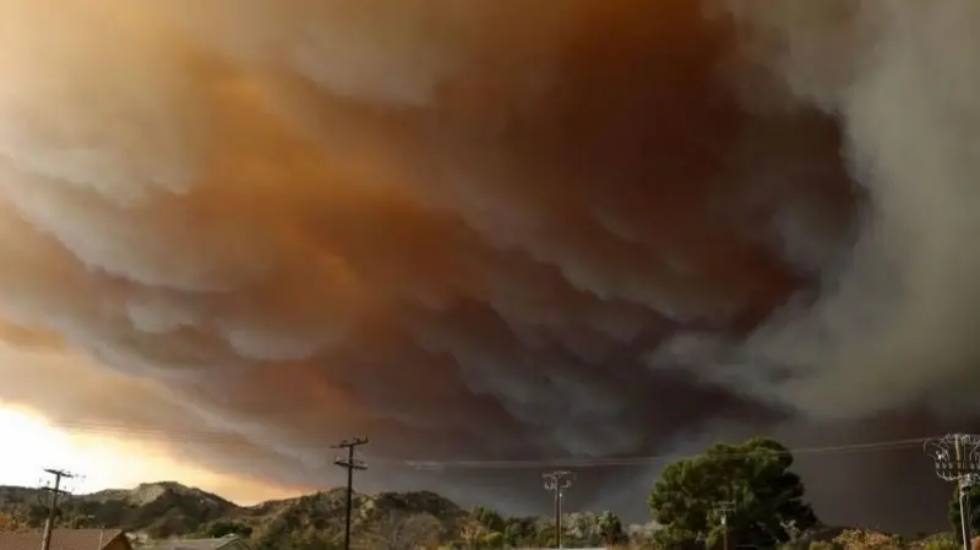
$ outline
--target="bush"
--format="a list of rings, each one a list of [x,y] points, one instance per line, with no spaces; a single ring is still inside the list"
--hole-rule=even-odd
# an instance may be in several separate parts
[[[958,541],[951,538],[933,538],[925,543],[922,548],[922,550],[960,550],[961,547]]]
[[[838,547],[848,550],[895,550],[903,547],[891,537],[885,534],[873,531],[866,531],[856,529],[844,531],[833,541]]]

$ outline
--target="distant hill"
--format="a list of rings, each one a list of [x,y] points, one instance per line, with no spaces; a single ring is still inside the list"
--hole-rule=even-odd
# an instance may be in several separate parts
[[[64,500],[59,512],[59,524],[63,526],[121,528],[133,533],[142,533],[151,538],[186,537],[216,537],[234,533],[265,542],[268,548],[303,547],[297,540],[338,541],[343,531],[346,490],[336,489],[295,498],[269,501],[253,506],[240,506],[214,494],[172,482],[145,483],[128,490],[106,490],[84,495],[74,495]],[[464,535],[464,530],[480,532],[471,513],[438,494],[423,492],[386,492],[373,495],[354,493],[353,531],[362,537],[387,530],[395,517],[398,521],[425,518],[428,531],[437,532],[442,539],[454,539]],[[0,514],[7,514],[30,528],[41,528],[45,517],[44,494],[40,489],[0,486]]]
[[[60,510],[59,520],[62,525],[122,528],[132,531],[145,531],[154,536],[185,535],[200,529],[204,524],[232,516],[244,509],[216,495],[194,488],[190,488],[174,482],[144,483],[131,490],[107,490],[85,495],[74,495],[64,500]],[[44,503],[45,493],[38,489],[15,487],[0,487],[0,512],[6,512],[21,521],[33,526],[40,526],[47,512]]]
[[[240,506],[214,494],[173,482],[144,483],[129,490],[108,490],[66,498],[61,507],[58,519],[60,526],[120,528],[147,538],[209,538],[235,534],[251,538],[256,550],[332,550],[339,547],[344,528],[346,492],[343,488],[288,499],[267,501],[254,506]],[[465,509],[432,491],[409,492],[355,493],[353,498],[352,531],[360,546],[381,550],[445,544],[493,548],[508,546],[546,547],[552,543],[554,526],[551,519],[531,517],[506,517],[486,508]],[[0,486],[0,516],[5,514],[14,521],[0,521],[0,530],[6,523],[21,528],[40,528],[47,512],[43,502],[44,493],[37,489]],[[567,515],[566,540],[570,547],[600,546],[599,516],[591,512]]]

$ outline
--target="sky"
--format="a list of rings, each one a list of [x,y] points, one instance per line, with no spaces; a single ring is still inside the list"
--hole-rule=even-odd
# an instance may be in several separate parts
[[[713,441],[768,433],[799,447],[908,439],[980,427],[977,391],[980,252],[969,244],[979,228],[976,141],[980,126],[980,7],[972,0],[660,0],[562,0],[493,1],[407,0],[386,4],[349,0],[176,0],[152,4],[113,0],[0,0],[0,315],[0,402],[56,426],[10,428],[1,450],[20,449],[16,477],[53,464],[31,445],[67,445],[59,466],[85,472],[92,487],[176,478],[246,501],[337,484],[332,445],[345,438],[368,435],[366,490],[431,488],[467,504],[488,503],[515,514],[547,510],[537,468],[516,468],[513,461],[609,460],[694,452]],[[913,529],[942,524],[948,487],[938,484],[920,450],[799,460],[818,512],[834,521]],[[583,470],[575,488],[579,505],[644,516],[644,494],[661,463]]]
[[[132,488],[142,483],[173,480],[214,492],[242,505],[250,505],[266,500],[291,497],[305,491],[301,488],[283,488],[269,483],[226,475],[184,463],[168,453],[167,448],[127,444],[123,438],[84,432],[106,432],[93,427],[88,430],[75,426],[68,429],[52,425],[41,416],[15,406],[2,406],[0,410],[0,431],[5,441],[0,458],[0,485],[31,487],[52,487],[55,478],[44,470],[61,470],[73,476],[62,481],[62,488],[72,494],[84,494],[111,488]]]

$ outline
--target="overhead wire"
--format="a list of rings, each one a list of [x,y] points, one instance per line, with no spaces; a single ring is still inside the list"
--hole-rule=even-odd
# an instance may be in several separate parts
[[[615,457],[500,459],[435,459],[363,455],[365,459],[380,465],[400,466],[423,470],[439,470],[454,469],[487,470],[529,469],[563,467],[570,468],[602,468],[647,466],[708,456],[703,452],[690,454],[662,454]],[[178,443],[217,448],[239,448],[280,447],[282,442],[273,442],[215,430],[194,429],[162,430],[156,428],[80,421],[55,421],[48,424],[72,433],[107,436],[112,438],[153,440],[163,443]],[[783,453],[795,456],[834,455],[901,451],[921,446],[935,436],[925,437],[824,446],[790,447]],[[303,444],[288,444],[289,448],[297,450],[330,452],[332,445],[326,441]],[[725,452],[722,456],[729,459],[745,458],[759,453]],[[767,450],[760,452],[770,455],[778,452]]]
[[[708,457],[723,459],[749,458],[755,456],[790,455],[794,456],[822,454],[839,454],[877,452],[904,450],[920,447],[932,437],[917,438],[830,446],[788,448],[782,452],[770,450],[747,452],[728,452],[716,454],[705,452],[690,454],[669,454],[623,457],[539,460],[448,460],[410,461],[411,464],[421,469],[471,468],[480,469],[537,468],[563,467],[574,468],[595,468],[625,466],[643,466]]]

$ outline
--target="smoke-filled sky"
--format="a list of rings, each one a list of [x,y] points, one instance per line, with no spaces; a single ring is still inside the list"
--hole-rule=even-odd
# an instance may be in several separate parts
[[[627,457],[692,451],[715,439],[767,433],[801,446],[922,436],[969,427],[977,415],[980,249],[972,248],[980,204],[980,5],[972,0],[602,0],[397,0],[176,0],[152,3],[121,0],[0,0],[0,314],[8,359],[0,363],[0,400],[36,410],[61,426],[100,427],[127,441],[150,434],[183,463],[276,486],[314,488],[340,480],[329,446],[342,438],[366,434],[374,467],[359,477],[365,488],[425,487],[520,512],[536,512],[546,502],[536,470],[412,470],[398,460],[516,460]],[[800,462],[819,512],[828,519],[911,529],[941,521],[949,489],[933,483],[927,458],[916,449],[903,453],[859,454]],[[584,471],[575,493],[579,506],[605,506],[638,518],[657,466]]]

